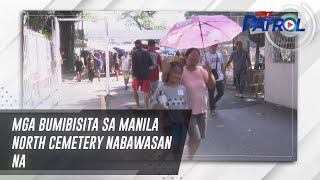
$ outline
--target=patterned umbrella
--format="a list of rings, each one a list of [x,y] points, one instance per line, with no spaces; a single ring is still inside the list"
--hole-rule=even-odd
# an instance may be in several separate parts
[[[223,42],[230,41],[240,33],[242,29],[237,23],[227,17],[223,15],[216,15],[212,16],[196,16],[188,20],[176,23],[162,40],[160,45],[177,49],[186,49],[191,47],[200,48],[204,48],[212,45],[221,43]]]

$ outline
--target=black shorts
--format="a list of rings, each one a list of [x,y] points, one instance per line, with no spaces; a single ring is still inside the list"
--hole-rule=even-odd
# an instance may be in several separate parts
[[[82,69],[76,69],[76,72],[78,72],[82,73]]]

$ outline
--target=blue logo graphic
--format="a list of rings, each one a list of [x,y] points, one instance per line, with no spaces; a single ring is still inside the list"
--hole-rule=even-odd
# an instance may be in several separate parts
[[[277,30],[281,31],[296,32],[294,31],[301,32],[306,30],[304,28],[300,28],[300,18],[291,17],[291,16],[284,18],[270,18],[272,12],[266,13],[265,11],[263,12],[258,12],[259,17],[252,15],[246,15],[244,18],[243,26],[242,31],[246,31],[247,29],[252,27],[252,29],[253,33],[256,29],[261,29],[262,32],[269,31],[271,28],[271,31],[277,31]]]

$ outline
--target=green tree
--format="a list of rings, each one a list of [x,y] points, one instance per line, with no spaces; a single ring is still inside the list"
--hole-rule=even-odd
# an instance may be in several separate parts
[[[169,27],[165,24],[161,24],[159,25],[154,23],[154,15],[158,12],[154,11],[126,11],[122,13],[120,19],[121,19],[126,21],[126,25],[131,26],[135,26],[139,28],[141,30],[155,30],[166,29]]]
[[[152,25],[152,30],[160,30],[169,29],[169,26],[167,24],[163,23],[162,24],[156,25],[157,24]]]
[[[34,31],[41,33],[45,35],[50,39],[52,39],[52,23],[53,17],[64,18],[74,18],[78,17],[82,15],[82,11],[25,11],[24,14],[24,26],[25,26]],[[75,37],[75,30],[74,21],[61,21],[59,22],[60,30],[60,50],[64,52],[66,61],[66,68],[69,69],[73,68],[74,41]]]
[[[52,39],[52,17],[54,17],[54,11],[25,11],[24,14],[24,26],[25,26],[34,31],[45,35],[48,39]]]

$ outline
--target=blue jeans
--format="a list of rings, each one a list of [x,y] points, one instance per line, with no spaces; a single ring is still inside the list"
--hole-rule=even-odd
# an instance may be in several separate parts
[[[224,94],[224,87],[223,80],[219,81],[216,81],[216,87],[212,90],[208,89],[209,98],[209,102],[210,108],[211,111],[215,109],[215,105],[220,99]],[[217,89],[217,94],[215,97],[215,89]]]

